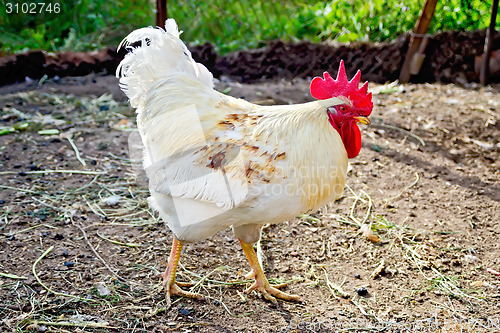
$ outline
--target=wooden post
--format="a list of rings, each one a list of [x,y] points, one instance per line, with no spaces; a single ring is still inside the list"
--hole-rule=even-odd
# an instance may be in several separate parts
[[[482,86],[486,85],[488,79],[489,73],[489,63],[491,55],[492,42],[494,38],[496,19],[497,14],[498,10],[499,0],[493,0],[491,10],[491,17],[490,24],[486,32],[486,36],[485,41],[484,50],[480,72],[480,82]]]
[[[409,44],[408,50],[406,54],[405,60],[401,69],[399,79],[399,83],[405,83],[409,82],[410,78],[410,65],[413,56],[418,49],[422,40],[422,35],[426,34],[428,30],[431,21],[434,14],[435,8],[438,0],[427,0],[423,8],[419,21],[418,21],[414,30],[414,33],[411,37]]]
[[[156,26],[160,27],[164,29],[165,27],[165,22],[167,18],[167,0],[156,0],[157,9],[156,18]]]

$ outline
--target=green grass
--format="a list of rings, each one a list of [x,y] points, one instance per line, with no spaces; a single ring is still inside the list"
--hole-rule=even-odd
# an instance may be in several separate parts
[[[204,2],[188,0],[168,1],[168,16],[176,19],[184,32],[183,40],[196,44],[211,42],[223,53],[240,49],[260,47],[268,40],[280,39],[288,41],[305,40],[316,42],[334,40],[341,42],[360,41],[372,41],[376,42],[390,40],[413,28],[425,0],[412,1],[392,0],[358,0],[317,2],[313,1],[246,0],[230,1],[217,0]],[[155,1],[95,0],[47,0],[43,2],[60,3],[60,13],[6,14],[9,4],[19,3],[19,8],[31,0],[0,0],[0,49],[5,53],[13,53],[34,49],[44,49],[49,51],[66,50],[91,50],[117,44],[130,31],[136,28],[155,24]],[[488,26],[491,0],[449,0],[438,2],[435,15],[430,28],[430,33],[445,30],[472,30]]]

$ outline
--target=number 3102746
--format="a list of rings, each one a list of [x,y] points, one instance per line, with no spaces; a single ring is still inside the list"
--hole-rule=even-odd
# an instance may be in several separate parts
[[[5,5],[6,13],[9,14],[30,14],[53,13],[60,13],[61,10],[60,3],[45,3],[41,2],[33,3],[35,2],[29,3],[11,3],[7,2]]]

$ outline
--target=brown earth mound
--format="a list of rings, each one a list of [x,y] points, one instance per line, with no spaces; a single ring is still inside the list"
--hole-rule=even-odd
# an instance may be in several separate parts
[[[115,48],[109,48],[104,50],[89,52],[59,52],[56,54],[43,51],[34,51],[0,58],[0,86],[26,80],[26,78],[35,79],[39,79],[46,75],[50,77],[82,76],[87,75],[93,72],[98,73],[104,72],[113,73],[126,52],[117,53]]]
[[[262,49],[237,51],[224,56],[219,56],[211,44],[192,47],[191,51],[195,60],[203,63],[217,77],[225,75],[242,82],[252,82],[277,78],[290,78],[320,75],[324,70],[335,73],[342,58],[351,69],[360,69],[363,73],[363,78],[373,82],[384,82],[397,80],[408,44],[408,36],[403,36],[396,40],[388,43],[315,44],[308,42],[286,43],[279,41],[271,42]],[[45,75],[49,77],[78,76],[86,75],[92,72],[101,72],[114,73],[118,64],[124,55],[124,51],[117,52],[115,47],[87,53],[81,52],[61,52],[56,54],[37,51],[0,58],[0,85],[23,81],[27,78],[40,79]],[[433,35],[426,50],[426,57],[419,75],[412,76],[412,82],[452,82],[461,83],[477,81],[478,76],[474,68],[475,57],[482,54],[485,36],[485,31],[445,32]],[[490,82],[500,82],[500,70],[491,74]],[[500,35],[493,40],[493,50],[500,50]],[[495,52],[491,62],[500,62],[500,52]]]

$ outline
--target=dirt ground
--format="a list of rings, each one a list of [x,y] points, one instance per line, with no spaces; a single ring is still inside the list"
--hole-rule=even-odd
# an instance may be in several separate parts
[[[314,214],[304,215],[283,224],[265,226],[260,244],[266,275],[275,282],[288,281],[286,290],[305,299],[302,304],[279,301],[277,306],[265,301],[257,293],[242,294],[248,283],[243,276],[249,268],[245,257],[230,228],[200,243],[185,246],[177,279],[194,283],[193,289],[206,296],[204,301],[174,298],[173,306],[167,310],[158,274],[164,271],[172,236],[167,227],[147,206],[147,187],[134,176],[136,160],[129,157],[128,140],[134,133],[134,115],[113,76],[92,76],[23,83],[0,88],[0,234],[0,330],[7,332],[313,332],[353,331],[358,332],[435,332],[500,331],[500,268],[500,85],[484,88],[433,84],[411,85],[372,85],[375,105],[371,127],[363,127],[363,147],[359,156],[352,161],[344,197]],[[224,80],[217,83],[218,90],[259,103],[296,103],[309,100],[307,80],[246,85]],[[371,228],[360,227],[371,222]]]

